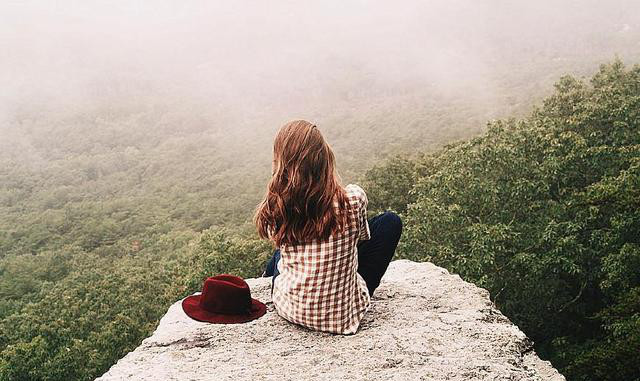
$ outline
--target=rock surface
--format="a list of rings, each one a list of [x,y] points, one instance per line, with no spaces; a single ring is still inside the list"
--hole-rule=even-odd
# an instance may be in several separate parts
[[[400,260],[392,262],[372,300],[372,305],[355,335],[345,336],[316,332],[290,323],[278,316],[270,299],[270,278],[247,279],[254,297],[266,303],[269,311],[263,317],[245,324],[220,325],[197,322],[185,315],[179,301],[171,306],[152,336],[144,340],[138,348],[120,360],[98,380],[386,380],[565,380],[550,364],[538,358],[529,339],[493,306],[487,292],[432,264]]]

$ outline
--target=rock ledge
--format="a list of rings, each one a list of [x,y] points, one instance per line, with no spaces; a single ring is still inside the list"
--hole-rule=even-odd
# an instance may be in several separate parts
[[[140,346],[120,360],[99,380],[322,380],[565,380],[548,362],[540,360],[532,348],[532,342],[490,303],[488,292],[430,263],[417,263],[405,260],[392,261],[357,334],[348,336],[316,332],[289,323],[278,316],[270,299],[270,278],[247,279],[253,296],[266,303],[268,308],[267,315],[248,323],[235,325],[220,325],[197,322],[186,317],[178,301],[171,306],[152,336],[144,340]]]

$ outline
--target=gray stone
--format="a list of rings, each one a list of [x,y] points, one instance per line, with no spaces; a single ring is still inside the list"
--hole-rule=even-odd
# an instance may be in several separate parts
[[[140,346],[120,360],[98,380],[348,380],[565,380],[548,362],[539,359],[532,347],[532,342],[491,303],[488,292],[432,264],[399,260],[391,263],[372,301],[372,305],[356,334],[347,336],[316,332],[290,323],[278,316],[270,299],[270,278],[247,279],[254,297],[267,303],[267,315],[248,323],[223,325],[197,322],[185,315],[179,301],[172,305],[152,336],[144,340]]]

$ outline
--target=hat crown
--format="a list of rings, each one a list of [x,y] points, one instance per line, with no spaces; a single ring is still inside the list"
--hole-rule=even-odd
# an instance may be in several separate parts
[[[199,304],[201,308],[209,312],[223,314],[244,314],[251,310],[251,296],[249,286],[242,278],[227,274],[224,274],[207,278],[203,285],[202,293]]]

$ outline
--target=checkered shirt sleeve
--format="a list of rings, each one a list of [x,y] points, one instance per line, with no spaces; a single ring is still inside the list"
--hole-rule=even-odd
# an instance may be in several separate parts
[[[368,199],[366,194],[362,188],[356,185],[353,186],[353,191],[358,200],[359,206],[358,217],[358,232],[359,230],[358,239],[359,241],[368,240],[370,239],[370,229],[367,220],[367,211]]]
[[[280,250],[281,258],[277,266],[280,274],[275,278],[272,300],[279,315],[291,322],[316,330],[341,334],[355,334],[362,318],[370,305],[370,298],[364,279],[357,272],[358,265],[357,244],[360,240],[370,239],[370,232],[366,217],[367,197],[363,189],[356,184],[350,184],[345,187],[349,201],[348,210],[349,224],[343,232],[331,236],[326,241],[314,240],[303,244],[281,245]]]

